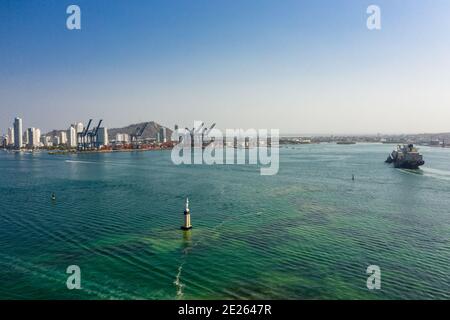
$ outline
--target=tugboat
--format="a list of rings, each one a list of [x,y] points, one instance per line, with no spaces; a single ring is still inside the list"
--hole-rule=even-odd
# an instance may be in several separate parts
[[[393,163],[395,168],[413,169],[417,169],[425,163],[422,156],[419,152],[417,148],[412,144],[406,145],[398,145],[396,150],[393,151],[388,157],[385,162],[388,163]]]

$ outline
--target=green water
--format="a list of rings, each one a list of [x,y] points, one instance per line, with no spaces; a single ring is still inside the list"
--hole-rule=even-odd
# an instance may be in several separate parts
[[[52,156],[47,154],[8,154],[0,151],[0,299],[306,299],[450,299],[450,149],[421,148],[427,164],[418,173],[395,169],[383,163],[393,145],[339,145],[323,144],[284,147],[280,151],[280,170],[277,176],[261,176],[256,166],[174,166],[170,160],[170,151]],[[381,267],[382,290],[368,290],[366,286],[366,267],[373,264]],[[67,290],[65,269],[70,265],[80,265],[82,290]],[[187,195],[190,199],[191,216],[194,229],[187,233],[179,230],[183,217],[184,202]],[[55,202],[50,199],[52,191],[58,196]]]

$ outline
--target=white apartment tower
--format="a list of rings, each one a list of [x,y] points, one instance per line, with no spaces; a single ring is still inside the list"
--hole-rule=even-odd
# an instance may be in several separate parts
[[[76,133],[80,133],[84,130],[84,126],[83,123],[80,122],[75,125]]]
[[[66,144],[67,142],[67,135],[66,131],[61,131],[60,134],[60,143],[62,144]]]
[[[14,121],[14,145],[15,149],[19,149],[21,148],[23,144],[22,139],[22,119],[17,117],[16,117]]]
[[[35,140],[33,141],[36,141],[38,147],[39,145],[40,147],[41,132],[42,131],[38,128],[36,128],[35,131]]]
[[[106,127],[100,127],[98,131],[98,138],[97,143],[98,141],[99,146],[104,146],[109,144],[108,138],[108,134],[107,129]]]
[[[35,128],[32,127],[27,129],[27,145],[29,148],[33,148],[33,147],[37,146],[38,142],[36,141],[35,140]]]
[[[10,127],[9,129],[8,127],[8,139],[7,144],[11,146],[12,145],[14,145],[14,128]]]
[[[37,129],[33,127],[32,128],[28,128],[26,132],[27,140],[27,146],[30,148],[35,148],[40,146],[40,139],[41,133],[40,129]]]
[[[67,143],[69,147],[73,147],[72,148],[77,146],[77,136],[76,125],[71,125],[67,131]]]
[[[60,137],[58,136],[54,136],[52,140],[53,140],[52,142],[53,146],[59,146],[61,142],[60,141]]]

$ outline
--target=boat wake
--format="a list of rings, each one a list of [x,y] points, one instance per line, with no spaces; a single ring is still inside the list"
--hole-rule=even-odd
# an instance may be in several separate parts
[[[442,180],[450,181],[450,171],[436,169],[430,168],[422,168],[422,169],[425,174],[425,176],[434,178]]]
[[[87,161],[75,160],[65,160],[66,163],[76,163],[91,164],[96,164],[96,162]]]
[[[184,263],[184,262],[179,266],[178,270],[178,274],[177,272],[176,278],[174,282],[175,285],[177,289],[177,293],[176,295],[177,299],[181,299],[183,296],[183,290],[184,284],[181,283],[180,279],[182,270]]]
[[[181,278],[183,267],[187,262],[187,259],[191,250],[208,239],[202,238],[195,242],[192,246],[188,247],[183,250],[183,259],[180,265],[179,265],[177,274],[173,283],[175,285],[177,290],[176,295],[176,299],[182,299],[184,295],[183,288],[186,286],[181,282]],[[226,219],[221,222],[210,230],[214,232],[219,228],[223,226],[224,224],[237,218],[242,218],[243,216],[254,215],[260,216],[262,213],[261,211],[254,213],[250,213],[237,216],[230,216]]]
[[[418,175],[423,175],[423,173],[424,173],[422,169],[396,169],[403,173],[407,174]]]

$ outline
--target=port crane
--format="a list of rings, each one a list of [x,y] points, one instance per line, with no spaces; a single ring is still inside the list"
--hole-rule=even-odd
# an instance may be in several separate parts
[[[191,139],[191,147],[194,147],[194,139],[196,134],[200,133],[201,135],[201,140],[202,146],[203,148],[210,144],[214,140],[212,139],[208,140],[210,141],[205,141],[204,139],[205,135],[208,136],[212,129],[215,127],[216,123],[213,123],[209,129],[206,127],[204,122],[202,122],[199,127],[195,128],[195,127],[190,130],[189,128],[185,128],[190,135]]]
[[[77,145],[78,150],[85,150],[87,146],[87,136],[90,126],[92,122],[92,119],[90,119],[86,128],[81,132],[77,133],[77,137],[78,147]]]
[[[189,133],[191,140],[191,148],[195,147],[194,146],[194,138],[197,133],[203,128],[204,124],[204,122],[201,122],[200,126],[196,129],[195,127],[190,130],[190,129],[186,127],[185,130]]]
[[[98,135],[98,131],[103,120],[101,119],[96,127],[91,130],[91,132],[88,132],[88,134],[89,146],[88,144],[89,149],[95,148],[99,148]]]
[[[90,130],[91,125],[93,120],[91,119],[90,119],[85,129],[77,134],[78,148],[78,150],[82,151],[85,150],[90,150],[95,148],[99,148],[98,133],[98,131],[100,127],[103,120],[98,121],[98,125]]]
[[[130,135],[131,141],[131,142],[133,145],[134,146],[138,146],[138,141],[142,136],[144,132],[148,125],[148,122],[147,122],[141,127],[137,127],[135,133]]]
[[[145,130],[148,124],[149,123],[145,123],[143,127],[142,128],[138,127],[137,126],[136,130],[134,134],[131,134],[131,141],[133,142],[138,140],[138,138],[140,138]]]
[[[202,140],[204,135],[208,136],[211,131],[216,125],[216,123],[213,123],[209,129],[208,128],[204,128],[203,132],[202,133]]]

